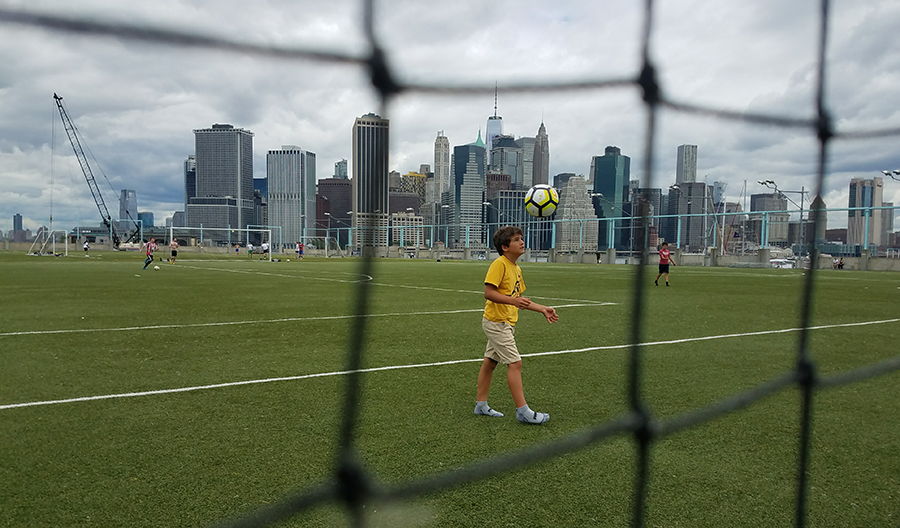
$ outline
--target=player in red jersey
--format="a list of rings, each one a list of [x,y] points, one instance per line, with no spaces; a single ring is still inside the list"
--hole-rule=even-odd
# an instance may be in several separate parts
[[[153,252],[159,248],[155,240],[155,237],[151,237],[150,241],[143,246],[142,249],[145,250],[145,256],[146,254],[145,263],[143,268],[145,271],[149,264],[153,262]]]
[[[659,255],[659,272],[655,280],[655,285],[658,286],[658,280],[660,276],[665,275],[666,286],[669,286],[668,278],[669,272],[669,265],[675,266],[675,264],[671,257],[667,242],[664,241],[658,253]]]

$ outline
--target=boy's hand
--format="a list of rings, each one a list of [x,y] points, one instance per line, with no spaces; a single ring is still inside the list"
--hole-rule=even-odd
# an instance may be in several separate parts
[[[559,318],[554,308],[550,307],[545,307],[543,313],[550,324],[557,322]]]
[[[519,297],[517,298],[513,298],[514,300],[513,304],[520,309],[526,309],[530,306],[531,302],[530,298]]]

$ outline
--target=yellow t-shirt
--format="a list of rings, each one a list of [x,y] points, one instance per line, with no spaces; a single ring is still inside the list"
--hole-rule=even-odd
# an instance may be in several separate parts
[[[520,267],[502,255],[493,261],[484,280],[485,284],[490,284],[496,286],[499,293],[513,297],[520,297],[525,288]],[[518,308],[514,305],[498,303],[486,299],[484,317],[493,322],[507,322],[514,327],[518,317]]]

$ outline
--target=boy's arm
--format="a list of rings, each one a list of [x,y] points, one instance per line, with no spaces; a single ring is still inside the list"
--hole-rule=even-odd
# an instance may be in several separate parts
[[[489,283],[485,283],[485,289],[484,296],[486,299],[499,304],[507,304],[516,306],[518,308],[528,308],[531,303],[530,299],[523,297],[513,297],[500,293],[495,285]]]
[[[526,309],[542,313],[550,324],[557,322],[559,318],[554,308],[545,306],[534,302],[530,302]]]

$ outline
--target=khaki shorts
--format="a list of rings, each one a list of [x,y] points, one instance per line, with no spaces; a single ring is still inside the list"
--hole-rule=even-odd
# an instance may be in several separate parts
[[[507,365],[521,361],[514,338],[515,327],[505,322],[493,322],[483,317],[482,325],[484,332],[488,340],[484,356],[493,360]]]

